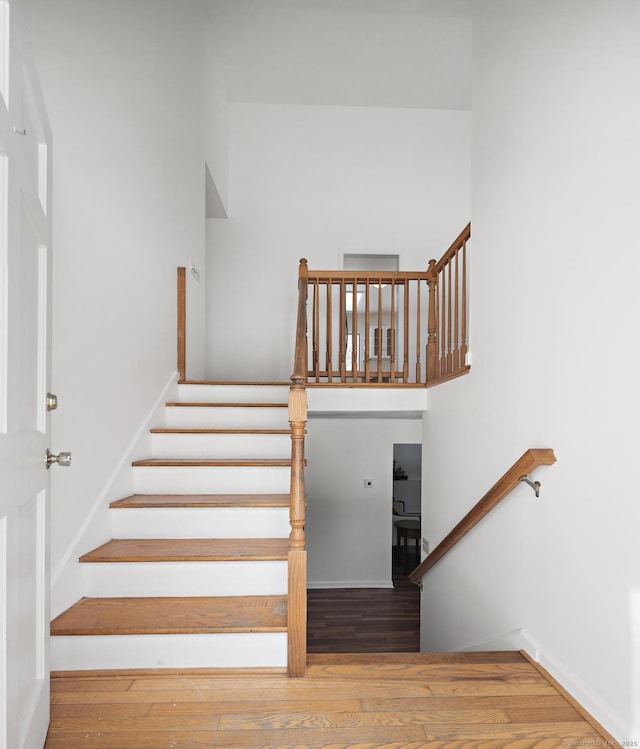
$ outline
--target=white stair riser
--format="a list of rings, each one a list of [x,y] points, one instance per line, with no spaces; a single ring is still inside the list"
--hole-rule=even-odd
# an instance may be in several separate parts
[[[134,489],[137,494],[218,494],[226,493],[237,494],[255,494],[286,493],[290,492],[290,467],[204,466],[142,466],[134,468]]]
[[[138,538],[142,539],[201,538],[287,538],[290,532],[289,508],[232,508],[161,508],[115,509],[110,510],[112,521],[112,534],[114,539]]]
[[[166,426],[170,428],[187,428],[258,429],[289,429],[288,408],[250,407],[245,408],[241,407],[177,407],[167,406],[165,410]]]
[[[83,563],[84,593],[88,597],[202,596],[206,597],[219,596],[287,595],[287,561],[213,561],[209,562],[143,562]]]
[[[288,403],[289,385],[187,385],[178,386],[178,401],[192,403]]]
[[[290,435],[268,434],[264,435],[248,434],[152,434],[152,457],[159,458],[291,458],[291,440]]]
[[[51,671],[165,668],[228,668],[285,667],[287,658],[287,637],[285,633],[222,633],[216,634],[77,636],[56,636],[51,638]]]

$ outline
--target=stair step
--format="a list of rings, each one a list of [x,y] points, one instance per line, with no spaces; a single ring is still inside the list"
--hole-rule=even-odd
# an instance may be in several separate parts
[[[252,507],[289,507],[291,497],[287,494],[158,494],[136,494],[110,503],[110,507],[120,509],[161,508],[171,508]]]
[[[289,548],[289,541],[285,538],[245,539],[208,539],[113,539],[81,557],[80,561],[85,563],[120,562],[174,562],[217,561],[253,561],[286,560]]]
[[[135,461],[131,465],[135,467],[173,467],[177,466],[198,467],[290,467],[291,463],[291,459],[273,459],[275,458],[265,459],[227,458],[226,459],[180,458],[151,458]]]
[[[286,596],[260,596],[242,597],[167,597],[85,598],[55,619],[51,625],[51,666],[53,670],[65,671],[168,668],[234,668],[285,667],[287,661]]]
[[[179,408],[212,408],[210,409],[223,408],[287,408],[289,404],[277,402],[273,403],[269,402],[184,402],[166,402],[165,406],[170,408],[174,407]]]
[[[172,428],[154,428],[149,431],[153,434],[216,434],[229,435],[233,434],[248,435],[271,435],[275,434],[282,435],[291,435],[291,429],[216,429]]]
[[[114,539],[167,539],[184,538],[191,539],[214,538],[284,538],[289,536],[290,530],[288,504],[273,505],[266,503],[262,506],[245,506],[228,503],[219,505],[185,506],[160,505],[153,507],[131,506],[124,509],[117,507],[110,509],[111,519],[111,534]],[[161,468],[156,469],[140,468],[135,471],[156,471],[218,470],[208,469]]]
[[[289,460],[230,460],[150,459],[133,463],[133,491],[138,494],[175,493],[191,493],[195,494],[214,493],[243,494],[254,493],[282,494],[290,490],[291,469]]]
[[[107,598],[138,597],[209,597],[286,595],[288,586],[287,559],[269,560],[256,560],[250,557],[238,557],[228,560],[195,561],[187,558],[174,561],[141,560],[137,561],[98,561],[82,564],[83,592],[86,597]],[[245,539],[245,546],[253,545],[253,539]]]
[[[213,383],[202,382],[198,383],[179,383],[177,399],[178,402],[200,402],[213,403],[217,402],[238,403],[253,403],[268,402],[287,403],[291,383],[266,383],[262,384],[252,383]]]
[[[221,459],[225,458],[262,459],[288,459],[291,454],[291,444],[290,433],[284,430],[278,431],[253,431],[197,430],[165,431],[151,430],[151,458],[162,458]]]
[[[248,430],[263,429],[267,430],[278,429],[284,429],[289,428],[287,403],[255,403],[171,402],[166,404],[164,411],[165,417],[165,427],[173,429],[237,429]]]
[[[286,632],[287,612],[286,596],[252,596],[248,597],[200,597],[84,598],[54,619],[51,624],[51,636],[124,635],[143,635]]]

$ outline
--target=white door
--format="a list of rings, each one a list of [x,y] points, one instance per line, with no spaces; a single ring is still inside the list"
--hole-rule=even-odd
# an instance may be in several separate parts
[[[50,419],[46,404],[50,369],[49,280],[51,263],[50,232],[50,133],[30,56],[27,50],[18,0],[0,0],[0,749],[40,749],[44,743],[49,717],[49,529],[50,483],[45,461]]]

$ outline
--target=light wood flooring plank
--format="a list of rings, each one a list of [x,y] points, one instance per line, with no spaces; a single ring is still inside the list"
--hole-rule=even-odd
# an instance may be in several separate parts
[[[149,749],[222,747],[290,747],[400,749],[433,747],[439,749],[555,749],[573,742],[595,742],[603,739],[553,685],[538,676],[533,684],[523,659],[474,655],[468,665],[463,658],[445,655],[439,664],[437,654],[414,654],[419,662],[412,665],[402,653],[395,664],[388,655],[349,664],[343,655],[334,667],[326,656],[308,669],[312,675],[294,680],[278,674],[194,673],[154,675],[148,672],[110,677],[55,677],[52,695],[52,722],[46,749]],[[495,679],[496,670],[503,678]]]

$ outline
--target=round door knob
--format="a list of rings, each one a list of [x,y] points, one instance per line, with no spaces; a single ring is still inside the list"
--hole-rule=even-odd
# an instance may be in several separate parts
[[[48,448],[46,454],[46,468],[48,469],[55,463],[61,466],[67,467],[71,465],[71,457],[72,457],[70,452],[61,452],[57,455],[52,454]]]

